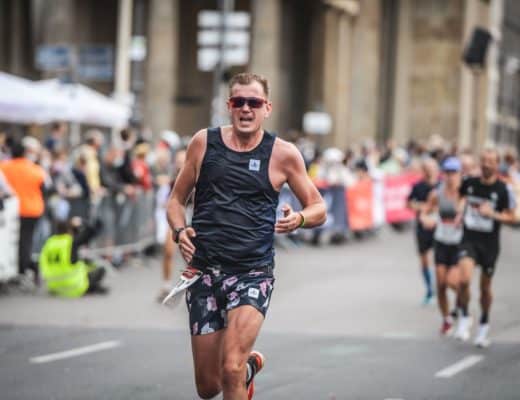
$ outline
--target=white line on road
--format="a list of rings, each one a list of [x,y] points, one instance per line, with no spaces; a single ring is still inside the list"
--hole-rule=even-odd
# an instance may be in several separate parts
[[[121,346],[121,343],[118,341],[107,341],[88,346],[73,349],[57,353],[39,356],[30,358],[30,363],[36,364],[45,363],[68,358],[80,356],[82,355],[100,351],[109,349]]]
[[[485,357],[481,355],[472,355],[464,358],[460,361],[452,365],[441,370],[435,374],[435,378],[450,378],[462,371],[473,366],[483,360]]]

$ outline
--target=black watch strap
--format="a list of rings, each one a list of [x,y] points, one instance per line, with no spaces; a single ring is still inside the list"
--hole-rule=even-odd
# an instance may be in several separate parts
[[[186,229],[186,227],[181,227],[179,228],[175,228],[173,232],[174,232],[174,241],[177,245],[179,242],[179,237],[180,233]]]

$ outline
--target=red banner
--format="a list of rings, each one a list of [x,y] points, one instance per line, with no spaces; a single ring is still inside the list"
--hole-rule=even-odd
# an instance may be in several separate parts
[[[407,198],[411,191],[413,185],[420,179],[420,175],[413,173],[405,173],[405,174],[386,177],[384,183],[384,200],[386,219],[387,223],[393,223],[406,222],[415,219],[415,212],[411,210],[407,207]]]
[[[361,181],[350,187],[346,191],[346,199],[348,214],[348,221],[349,229],[353,231],[359,231],[371,229],[373,228],[373,185],[371,180],[364,180],[366,181]]]

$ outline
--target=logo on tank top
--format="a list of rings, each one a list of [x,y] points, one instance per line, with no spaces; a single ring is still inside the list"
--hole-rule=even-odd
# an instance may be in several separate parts
[[[249,170],[252,171],[259,171],[260,169],[260,160],[252,159],[250,159],[249,162]]]

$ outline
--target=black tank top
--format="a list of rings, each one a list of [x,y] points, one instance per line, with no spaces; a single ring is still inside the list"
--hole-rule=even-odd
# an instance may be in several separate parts
[[[234,151],[226,146],[223,141],[220,128],[207,129],[207,147],[196,186],[194,210],[192,224],[197,234],[193,241],[196,249],[192,262],[193,267],[204,269],[211,266],[230,273],[244,272],[248,270],[273,264],[274,254],[274,228],[279,193],[273,188],[268,175],[269,163],[276,135],[265,132],[259,145],[251,151],[243,152]]]

